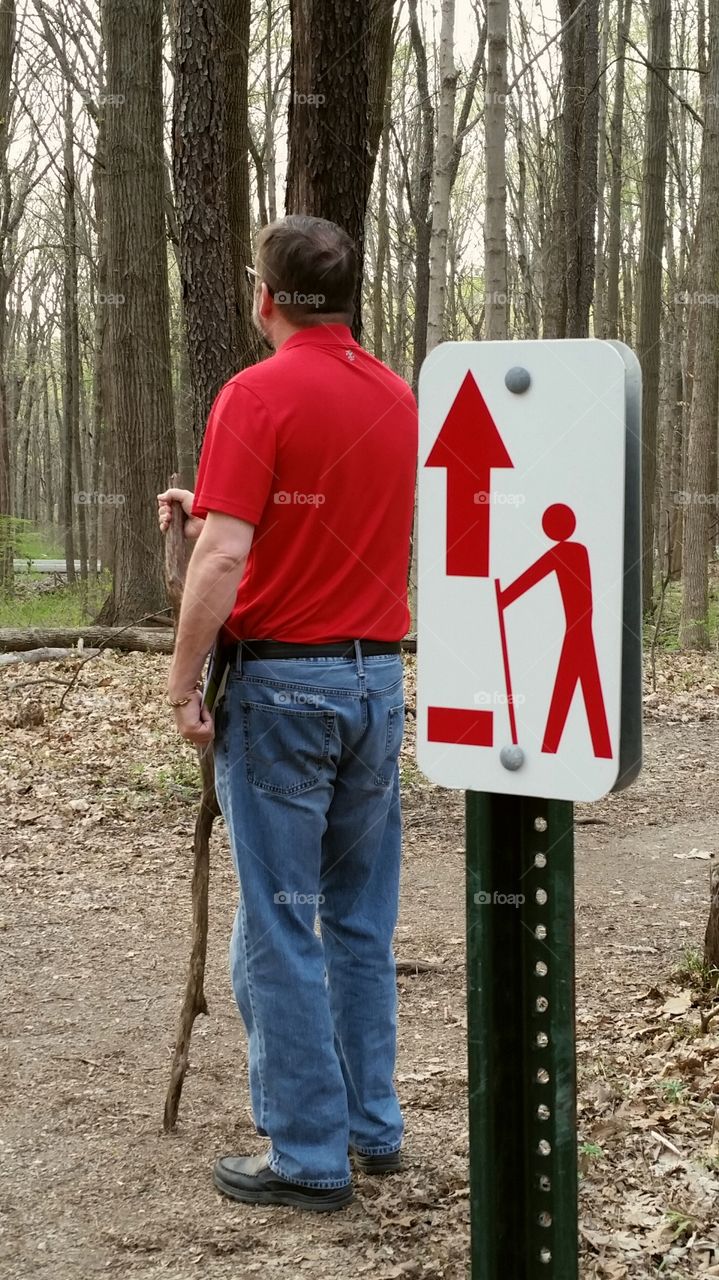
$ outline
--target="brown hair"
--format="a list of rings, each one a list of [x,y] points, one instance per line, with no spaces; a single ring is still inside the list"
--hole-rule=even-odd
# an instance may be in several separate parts
[[[256,265],[259,276],[267,285],[277,305],[282,305],[287,319],[291,324],[301,327],[328,322],[332,316],[337,322],[352,323],[357,272],[357,255],[355,245],[347,233],[335,223],[324,219],[303,215],[291,215],[262,227],[256,245]]]

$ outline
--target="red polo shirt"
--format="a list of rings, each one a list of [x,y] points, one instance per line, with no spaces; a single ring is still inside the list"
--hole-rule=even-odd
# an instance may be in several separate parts
[[[356,638],[399,640],[409,628],[407,584],[417,453],[417,406],[409,385],[355,342],[347,325],[328,324],[295,332],[272,357],[238,373],[220,391],[210,412],[199,464],[193,514],[204,517],[210,511],[223,512],[256,525],[248,565],[223,632],[234,637],[317,643]]]

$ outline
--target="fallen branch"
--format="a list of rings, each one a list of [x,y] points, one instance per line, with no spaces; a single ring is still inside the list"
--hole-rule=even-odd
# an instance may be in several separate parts
[[[446,966],[443,962],[424,960],[396,960],[396,972],[399,974],[416,974],[428,972],[439,972],[449,968],[458,967],[455,965]]]
[[[194,859],[192,882],[192,941],[185,993],[179,1017],[169,1083],[164,1107],[163,1126],[165,1132],[171,1131],[176,1123],[184,1080],[188,1064],[191,1035],[196,1015],[209,1013],[203,988],[207,949],[209,881],[209,847],[213,824],[220,811],[215,792],[214,757],[211,744],[198,752],[202,784],[200,807],[195,826],[193,849]],[[183,531],[183,514],[179,503],[173,503],[171,524],[165,536],[165,577],[176,623],[179,616],[186,565],[186,554]],[[177,487],[179,477],[173,476],[169,487]]]
[[[84,659],[90,656],[97,656],[99,649],[55,648],[38,648],[25,651],[0,654],[0,668],[23,663],[35,664],[47,661],[56,661],[74,658]]]

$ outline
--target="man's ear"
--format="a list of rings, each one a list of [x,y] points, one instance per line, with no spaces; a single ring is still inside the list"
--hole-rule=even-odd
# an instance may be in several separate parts
[[[265,281],[261,281],[260,296],[258,304],[258,308],[259,314],[266,318],[271,314],[274,304],[273,298]]]

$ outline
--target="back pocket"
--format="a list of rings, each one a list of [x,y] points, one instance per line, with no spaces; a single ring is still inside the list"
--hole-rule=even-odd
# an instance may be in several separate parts
[[[297,794],[316,785],[330,758],[330,746],[335,725],[335,712],[243,701],[241,705],[247,775],[249,781],[258,788],[279,795]]]

